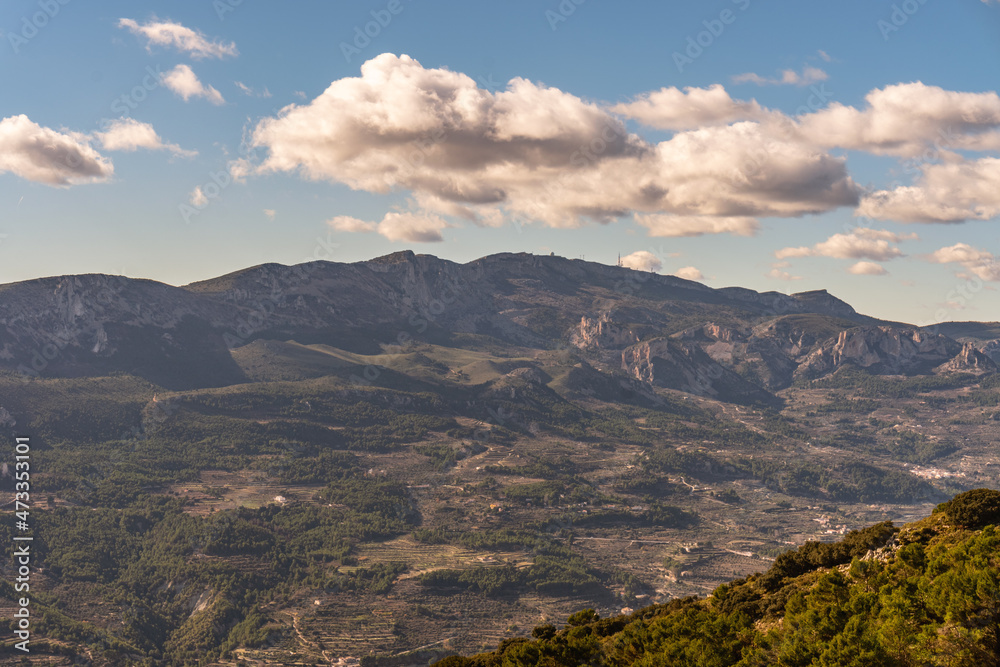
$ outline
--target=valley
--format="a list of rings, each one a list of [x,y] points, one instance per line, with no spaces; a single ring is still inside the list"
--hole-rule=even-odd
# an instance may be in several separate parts
[[[825,292],[791,296],[728,288],[716,291],[690,281],[555,257],[502,254],[461,266],[424,255],[400,253],[360,264],[257,268],[180,289],[85,275],[6,286],[1,293],[0,413],[5,434],[30,433],[37,443],[41,571],[38,599],[52,656],[89,652],[107,661],[169,660],[171,664],[311,664],[342,660],[373,665],[412,665],[455,653],[474,654],[590,607],[603,618],[714,591],[722,583],[768,570],[780,555],[811,540],[832,542],[878,521],[913,522],[961,490],[997,486],[1000,385],[988,326],[956,323],[933,332],[862,315]],[[39,369],[33,351],[53,348],[59,351]]]

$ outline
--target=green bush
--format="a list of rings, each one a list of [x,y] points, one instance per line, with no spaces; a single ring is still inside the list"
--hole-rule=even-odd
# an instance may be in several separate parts
[[[1000,491],[979,488],[957,495],[951,500],[938,506],[936,511],[943,511],[954,522],[964,527],[973,529],[1000,522]]]

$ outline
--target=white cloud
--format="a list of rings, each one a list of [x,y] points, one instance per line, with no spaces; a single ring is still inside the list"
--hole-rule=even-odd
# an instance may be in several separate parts
[[[807,257],[820,256],[847,259],[865,259],[883,261],[903,256],[903,251],[890,244],[919,238],[914,234],[901,235],[885,230],[876,230],[865,228],[856,228],[847,233],[839,233],[811,247],[787,247],[774,252],[776,258],[781,259],[792,257]]]
[[[877,191],[865,196],[857,210],[857,215],[865,215],[875,219],[894,220],[903,222],[954,223],[970,220],[987,220],[1000,215],[1000,158],[984,158],[977,161],[940,164],[927,164],[922,167],[922,174],[915,185],[898,187],[892,190]]]
[[[223,97],[213,86],[205,86],[187,64],[180,64],[163,76],[162,80],[166,87],[187,101],[192,97],[203,97],[216,106],[226,103]]]
[[[753,83],[759,85],[784,85],[805,86],[827,80],[829,75],[820,68],[805,66],[801,73],[791,69],[782,70],[779,77],[773,78],[763,77],[754,73],[748,73],[732,76],[733,83]],[[823,58],[828,61],[829,57]]]
[[[759,222],[755,218],[749,217],[727,217],[693,216],[654,214],[636,214],[636,222],[649,230],[649,236],[658,237],[688,237],[712,234],[728,233],[741,236],[752,236],[757,234],[760,228]]]
[[[650,127],[668,130],[687,130],[713,125],[727,125],[737,121],[763,119],[770,113],[753,100],[748,101],[734,100],[719,83],[706,88],[687,87],[682,91],[675,87],[665,88],[641,95],[629,102],[611,106],[611,111],[636,120]]]
[[[253,132],[254,145],[268,150],[259,172],[294,171],[309,179],[344,183],[355,189],[384,193],[396,189],[409,190],[417,200],[437,200],[437,212],[448,203],[461,207],[459,214],[486,224],[502,215],[540,221],[554,227],[577,227],[589,220],[607,222],[632,213],[695,216],[707,226],[685,234],[712,233],[720,226],[713,218],[743,218],[763,215],[791,217],[857,205],[859,190],[847,174],[844,161],[797,141],[787,141],[752,121],[679,133],[657,145],[626,133],[622,122],[601,108],[562,91],[515,78],[499,93],[482,89],[468,76],[442,69],[426,69],[410,57],[383,54],[363,64],[360,77],[340,79],[309,104],[288,106],[276,117],[262,120]],[[737,233],[750,233],[750,226],[743,220]]]
[[[426,243],[444,241],[440,231],[451,226],[442,218],[434,214],[413,212],[388,212],[381,222],[375,223],[348,216],[338,216],[326,221],[328,225],[337,231],[357,233],[376,232],[390,241],[400,241]]]
[[[130,152],[142,148],[150,150],[167,150],[177,155],[191,157],[198,155],[197,151],[186,150],[175,144],[164,143],[151,124],[145,123],[129,118],[123,118],[111,122],[106,131],[95,133],[105,150]]]
[[[704,279],[704,276],[700,270],[693,266],[686,266],[688,267],[683,267],[674,272],[674,275],[683,279],[695,281],[700,281]]]
[[[832,60],[831,56],[829,56],[829,54],[823,50],[818,50],[817,52],[821,59],[825,61],[826,62],[831,62]]]
[[[251,97],[270,98],[272,95],[266,86],[259,91],[239,81],[235,81],[234,84],[246,95]]]
[[[867,261],[861,261],[854,264],[848,269],[849,273],[856,275],[868,275],[883,276],[888,274],[887,270],[878,263]]]
[[[209,58],[223,58],[229,56],[236,56],[238,52],[234,42],[227,43],[209,40],[201,33],[175,22],[154,20],[140,26],[134,19],[123,18],[118,21],[118,27],[127,29],[137,36],[145,37],[147,41],[147,50],[151,50],[151,45],[166,46],[171,46],[178,50],[187,53],[194,59]]]
[[[757,102],[734,99],[718,83],[706,89],[688,88],[683,92],[675,88],[666,88],[639,96],[629,103],[611,106],[611,110],[659,129],[682,130],[748,120],[760,122],[773,141],[801,143],[817,149],[841,148],[925,160],[955,160],[958,150],[993,151],[1000,149],[1000,96],[994,91],[980,93],[951,91],[917,82],[892,85],[870,91],[865,97],[866,105],[861,109],[835,102],[818,111],[793,117],[760,106]],[[804,76],[791,72],[786,82],[805,81]],[[754,75],[742,75],[764,82],[772,81]],[[811,78],[819,78],[821,70],[814,70]]]
[[[263,209],[263,212],[268,219],[270,220],[274,220],[276,216],[276,211],[272,209]]]
[[[10,172],[23,179],[53,186],[67,186],[76,184],[108,180],[115,173],[112,162],[101,155],[88,144],[89,138],[78,133],[61,133],[34,123],[25,114],[0,119],[0,172]]]
[[[1000,149],[1000,97],[996,92],[976,93],[950,91],[934,86],[928,86],[918,81],[893,85],[873,90],[866,95],[867,106],[863,110],[833,102],[827,108],[798,118],[799,129],[805,139],[818,146],[837,147],[904,157],[916,157],[933,147],[938,158],[952,157],[955,149],[990,151]]]
[[[377,229],[378,233],[390,241],[427,242],[443,242],[441,231],[450,226],[447,222],[438,216],[431,214],[422,214],[405,212],[399,213],[390,212],[386,214]]]
[[[621,258],[622,265],[635,270],[647,272],[660,272],[663,267],[662,261],[649,251],[638,251]]]
[[[247,177],[253,170],[253,166],[247,158],[238,158],[227,163],[227,168],[231,177],[235,183],[245,183]]]
[[[352,233],[363,233],[376,231],[377,227],[377,223],[369,222],[350,216],[337,216],[327,221],[327,223],[330,227],[337,231]]]
[[[338,79],[311,102],[291,105],[256,125],[251,142],[267,152],[256,172],[295,172],[308,179],[328,181],[375,193],[407,191],[419,210],[495,227],[512,219],[566,228],[632,216],[654,236],[689,236],[714,233],[755,234],[759,217],[799,217],[849,206],[872,218],[943,223],[990,218],[1000,213],[1000,191],[994,158],[965,163],[956,150],[1000,151],[1000,97],[995,93],[955,92],[913,81],[870,91],[863,109],[835,103],[820,111],[793,117],[760,106],[755,100],[734,100],[720,84],[704,88],[663,88],[606,109],[565,92],[516,78],[500,91],[481,89],[470,77],[444,69],[426,69],[410,57],[383,54],[363,64],[360,77]],[[917,184],[864,194],[847,172],[846,159],[828,153],[836,148],[925,160]],[[673,134],[656,144],[628,132],[616,113]],[[783,84],[822,80],[823,70],[809,68],[781,75]],[[195,77],[184,89],[195,95]]]
[[[208,204],[208,198],[204,193],[201,186],[196,186],[189,196],[189,203],[196,208],[202,208]]]
[[[1000,282],[1000,263],[992,253],[974,247],[964,243],[958,243],[952,246],[941,248],[927,257],[928,261],[941,264],[956,263],[963,267],[972,274],[985,281]]]

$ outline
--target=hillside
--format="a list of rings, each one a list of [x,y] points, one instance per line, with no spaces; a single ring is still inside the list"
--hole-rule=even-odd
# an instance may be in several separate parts
[[[0,436],[30,435],[37,569],[32,581],[38,655],[103,664],[284,664],[337,661],[403,665],[412,651],[471,655],[590,607],[603,616],[707,594],[725,582],[765,571],[785,552],[811,540],[829,542],[876,522],[915,520],[958,492],[996,485],[1000,376],[988,353],[997,340],[964,340],[864,315],[824,291],[788,296],[734,288],[714,289],[689,281],[550,256],[496,254],[464,265],[406,252],[355,264],[265,265],[181,288],[109,276],[66,276],[1,287],[0,299]],[[13,592],[0,586],[0,605],[13,614]],[[13,531],[9,505],[1,534]]]
[[[782,555],[767,571],[719,586],[708,598],[686,598],[603,619],[590,608],[572,614],[561,629],[551,624],[534,627],[529,638],[505,640],[496,651],[469,658],[451,657],[435,663],[440,667],[591,665],[762,666],[824,665],[828,666],[995,665],[1000,655],[1000,535],[995,524],[1000,520],[1000,492],[982,489],[962,494],[940,506],[931,517],[896,528],[889,521],[850,533],[836,544],[811,543]]]

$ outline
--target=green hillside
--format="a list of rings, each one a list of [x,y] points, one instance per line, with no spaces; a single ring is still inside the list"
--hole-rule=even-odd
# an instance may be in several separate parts
[[[590,608],[571,615],[561,630],[550,624],[534,627],[531,637],[506,640],[495,651],[468,657],[452,656],[436,663],[440,667],[484,667],[605,665],[610,666],[788,667],[814,665],[828,667],[997,665],[1000,658],[1000,535],[995,524],[1000,520],[1000,492],[982,489],[966,492],[939,506],[931,517],[897,528],[887,521],[850,534],[836,544],[812,542],[780,556],[768,571],[720,586],[707,598],[691,597],[641,609],[629,615],[602,619]]]

